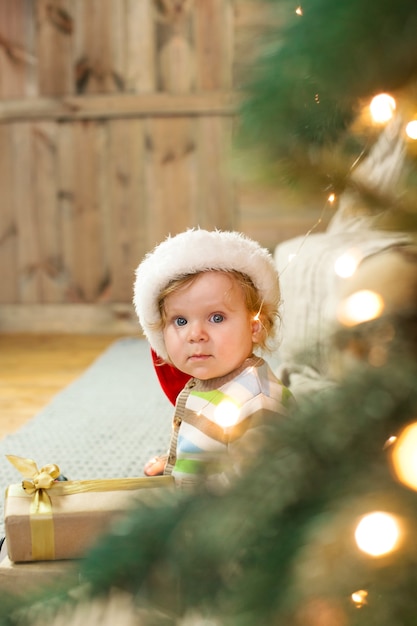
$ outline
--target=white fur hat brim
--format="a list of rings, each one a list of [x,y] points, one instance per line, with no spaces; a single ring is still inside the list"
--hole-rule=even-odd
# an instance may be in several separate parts
[[[158,305],[159,296],[169,283],[183,276],[210,270],[238,271],[249,276],[260,294],[264,302],[278,308],[280,296],[278,274],[272,257],[267,250],[241,233],[230,231],[209,231],[201,229],[190,229],[173,237],[170,236],[156,247],[153,251],[147,254],[137,269],[134,287],[134,306],[144,333],[154,351],[163,359],[168,359],[162,332],[154,328],[160,321],[160,313]]]

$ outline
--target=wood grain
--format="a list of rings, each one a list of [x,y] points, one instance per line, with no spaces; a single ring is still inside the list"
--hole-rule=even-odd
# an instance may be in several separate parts
[[[71,14],[71,0],[56,0],[52,2],[48,0],[37,0],[36,4],[37,20],[37,43],[39,88],[41,93],[48,95],[70,94],[74,92],[72,49],[73,21]]]
[[[103,219],[107,227],[105,248],[108,255],[107,263],[109,270],[110,280],[108,298],[115,302],[122,302],[132,297],[134,273],[139,262],[148,250],[146,238],[146,224],[148,217],[145,208],[145,197],[143,167],[144,155],[143,120],[114,120],[109,123],[109,167],[108,180],[111,181],[109,197],[109,214]]]
[[[117,339],[118,335],[77,335],[43,334],[39,335],[17,334],[5,335],[0,334],[0,439],[10,433],[14,432],[41,410],[55,395],[83,373],[88,366],[112,343]]]
[[[14,193],[12,181],[12,161],[11,156],[12,142],[10,126],[0,126],[0,178],[1,200],[2,204],[0,214],[0,266],[2,269],[2,278],[0,290],[0,303],[11,302],[16,302],[18,298],[18,292],[16,279],[17,271],[17,226],[14,211]]]
[[[83,303],[67,303],[63,304],[8,304],[0,305],[0,333],[18,333],[22,332],[35,333],[72,333],[101,335],[108,334],[122,334],[126,335],[140,333],[139,326],[133,304],[121,303],[88,304]]]
[[[304,211],[294,211],[281,191],[276,199],[252,189],[258,168],[238,164],[242,155],[232,150],[244,85],[264,35],[276,33],[287,10],[265,0],[35,0],[0,0],[0,265],[3,271],[0,292],[0,332],[119,333],[138,326],[131,305],[135,269],[145,254],[167,236],[194,226],[239,230],[271,249],[290,236],[308,233],[318,220],[316,202],[309,198]]]
[[[135,0],[126,0],[126,73],[125,78],[127,92],[143,93],[155,91],[156,86],[155,59],[156,54],[155,47],[155,34],[153,26],[153,0],[142,0],[140,3]]]
[[[39,231],[41,224],[37,219],[33,184],[35,176],[35,161],[33,157],[33,145],[34,129],[31,123],[19,123],[13,125],[12,131],[13,143],[12,147],[13,161],[13,176],[14,204],[16,215],[18,238],[18,273],[16,277],[20,302],[30,304],[41,300],[40,249]]]
[[[141,94],[113,94],[74,96],[68,96],[56,98],[16,99],[0,100],[0,122],[9,121],[43,119],[71,120],[86,119],[93,119],[153,116],[190,115],[235,115],[239,100],[237,95],[230,92],[213,91],[207,92],[184,94],[174,94],[161,92]]]
[[[33,67],[35,60],[32,49],[33,43],[31,36],[31,29],[27,27],[34,19],[32,8],[33,3],[28,3],[23,0],[1,0],[0,5],[0,98],[14,98],[27,95],[31,82],[28,68]]]

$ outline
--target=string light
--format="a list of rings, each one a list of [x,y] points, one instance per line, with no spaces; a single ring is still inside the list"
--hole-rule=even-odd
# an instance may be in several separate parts
[[[328,197],[328,201],[331,205],[332,204],[335,202],[336,197],[334,193],[331,193]]]
[[[390,436],[385,443],[383,447],[384,450],[388,448],[394,444],[397,440],[397,437],[395,436]]]
[[[405,131],[407,135],[410,139],[415,140],[417,139],[417,120],[413,120],[407,124]]]
[[[312,232],[318,227],[323,220],[323,217],[325,213],[329,203],[331,204],[335,198],[333,192],[327,199],[323,206],[322,210],[320,215],[316,221],[313,225],[306,233],[298,246],[298,249],[293,253],[289,253],[287,265],[281,270],[281,277],[286,270],[289,266],[291,261],[298,256],[305,242],[309,237]]]
[[[360,262],[362,257],[359,251],[352,249],[339,257],[335,262],[334,266],[335,272],[339,277],[344,278],[348,278],[352,276],[355,272]]]
[[[400,534],[399,527],[396,518],[392,515],[381,511],[377,511],[366,515],[362,518],[357,526],[355,533],[355,539],[359,549],[371,556],[376,557],[382,556],[389,553],[397,546]]]
[[[372,100],[370,104],[370,111],[372,119],[376,123],[382,124],[386,123],[391,120],[394,114],[396,107],[396,102],[394,98],[388,94],[384,93],[375,96]]]
[[[300,16],[304,15],[303,14],[303,11],[301,6],[298,6],[295,11],[296,14]]]
[[[377,293],[370,290],[360,290],[343,300],[339,305],[337,311],[337,317],[340,323],[346,326],[352,326],[378,318],[381,314],[384,308],[384,302],[381,296]]]
[[[395,472],[400,482],[417,491],[417,422],[406,427],[399,436],[395,445],[392,451],[392,461]]]
[[[214,413],[214,417],[217,424],[223,428],[228,428],[233,426],[237,423],[239,416],[239,407],[235,405],[232,401],[228,400],[223,400],[216,408]]]
[[[368,592],[362,589],[352,593],[351,598],[353,602],[357,608],[361,608],[365,605],[367,604]]]

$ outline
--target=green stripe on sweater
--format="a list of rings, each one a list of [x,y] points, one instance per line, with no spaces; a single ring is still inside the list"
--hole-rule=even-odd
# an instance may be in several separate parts
[[[182,473],[187,474],[191,474],[195,475],[203,473],[205,467],[205,463],[201,461],[197,461],[188,459],[177,459],[174,467],[173,471]]]
[[[206,392],[202,391],[191,390],[190,395],[196,396],[204,400],[208,403],[212,404],[216,406],[220,404],[222,401],[227,400],[232,401],[232,399],[226,394],[218,390],[210,391]]]

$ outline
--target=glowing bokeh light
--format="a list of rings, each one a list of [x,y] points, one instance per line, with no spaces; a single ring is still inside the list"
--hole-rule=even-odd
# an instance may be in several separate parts
[[[384,308],[384,302],[381,296],[377,293],[370,290],[360,290],[347,297],[346,299],[342,300],[338,307],[337,313],[337,317],[340,323],[346,326],[352,326],[378,318],[381,314]]]
[[[223,400],[216,408],[214,414],[215,420],[217,424],[223,428],[233,427],[237,422],[239,417],[239,408],[232,402],[228,400]]]
[[[407,124],[405,131],[407,135],[410,139],[415,140],[417,139],[417,120],[413,120]]]
[[[295,11],[296,14],[300,16],[304,15],[303,14],[303,11],[301,6],[298,6]]]
[[[372,99],[370,106],[370,111],[372,118],[374,122],[383,124],[387,122],[392,119],[394,112],[396,108],[396,103],[394,98],[388,94],[384,93],[379,94]]]
[[[365,590],[361,589],[351,594],[351,598],[353,602],[357,608],[360,608],[367,604],[368,592]]]
[[[355,272],[361,260],[361,257],[358,252],[353,250],[347,252],[342,255],[335,261],[334,268],[337,275],[342,278],[347,278],[352,276]]]
[[[355,531],[355,539],[359,549],[368,554],[375,557],[382,556],[394,550],[398,542],[400,534],[399,526],[396,519],[393,515],[383,512],[378,511],[366,515],[362,517]]]
[[[336,197],[334,193],[331,193],[328,197],[328,202],[331,204],[333,204],[336,198]]]
[[[405,428],[399,436],[392,450],[392,461],[396,475],[401,482],[411,488],[417,491],[417,423],[413,423]]]

